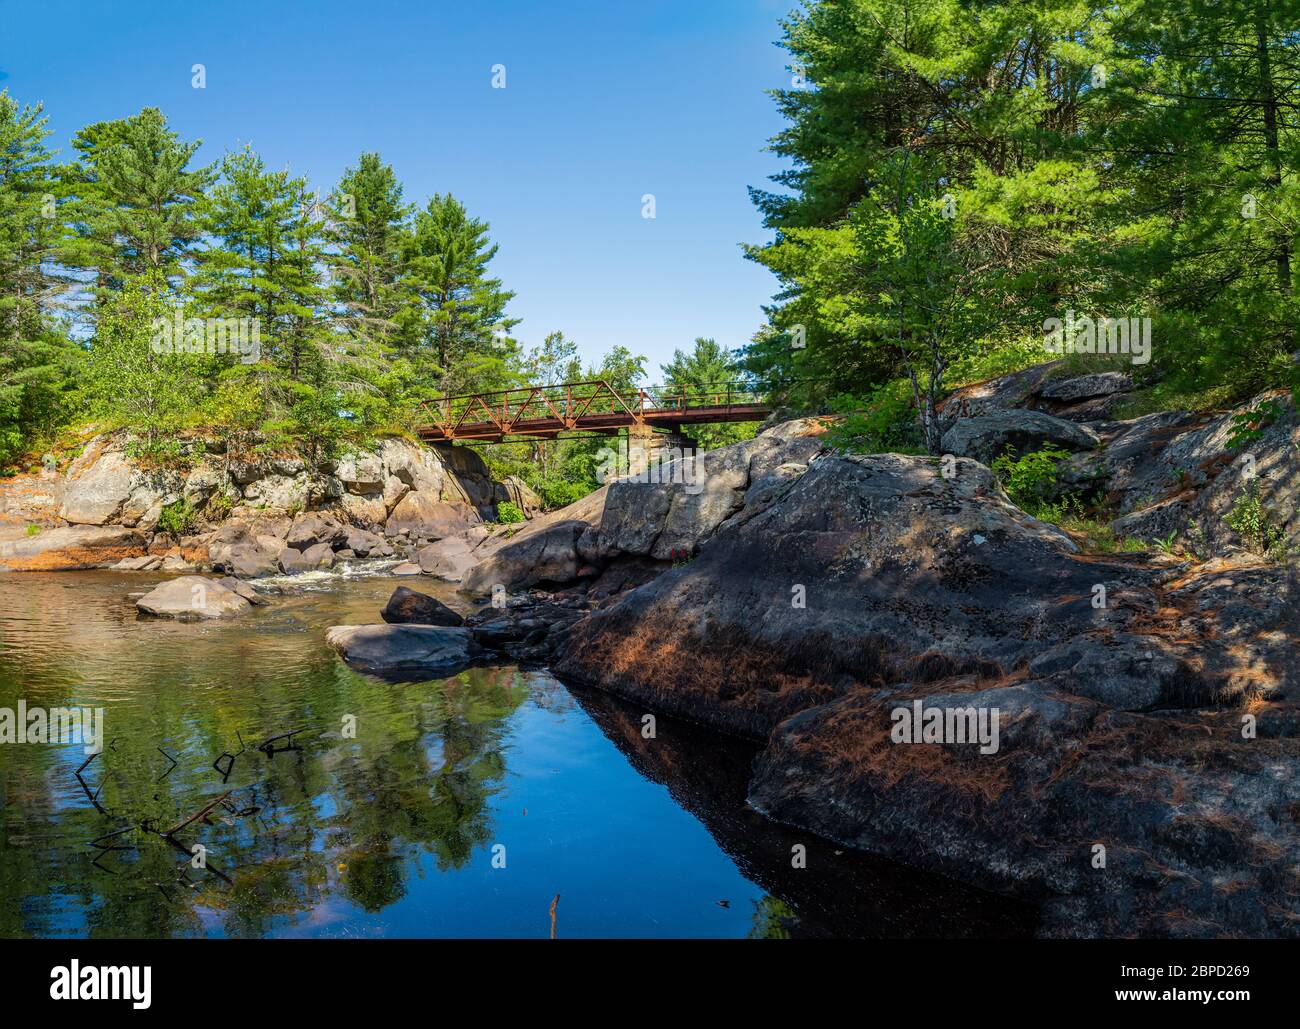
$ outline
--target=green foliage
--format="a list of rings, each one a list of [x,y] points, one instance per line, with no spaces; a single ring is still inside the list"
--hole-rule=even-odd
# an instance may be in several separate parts
[[[44,144],[49,134],[40,107],[23,108],[5,92],[0,91],[0,470],[16,462],[40,437],[50,434],[70,411],[73,400],[72,371],[78,351],[52,317],[49,300],[66,282],[50,267],[64,236],[57,214],[57,192],[63,192],[47,163],[50,155]]]
[[[509,335],[517,320],[507,316],[505,308],[515,294],[504,289],[500,280],[490,277],[487,266],[498,250],[488,239],[488,224],[470,216],[463,204],[450,195],[435,195],[416,216],[403,253],[407,284],[414,302],[406,306],[399,315],[401,342],[418,370],[435,378],[445,396],[504,387],[513,377],[509,364],[517,354],[517,344]]]
[[[498,522],[505,524],[519,523],[525,521],[526,517],[523,511],[516,505],[513,502],[505,501],[497,504],[497,518]]]
[[[911,402],[904,382],[897,381],[879,388],[865,398],[844,394],[832,399],[831,408],[839,417],[826,434],[828,444],[842,453],[922,453]]]
[[[739,366],[733,356],[713,339],[700,337],[694,341],[693,348],[688,354],[677,348],[670,363],[661,366],[663,385],[668,387],[671,394],[687,398],[704,397],[721,392],[725,386],[736,383],[742,376]],[[686,430],[702,450],[710,450],[754,437],[757,427],[756,423],[691,424]]]
[[[30,538],[36,536],[42,531],[41,526],[34,524],[28,524],[25,529],[25,535]]]
[[[1281,562],[1289,559],[1294,554],[1288,543],[1285,529],[1273,522],[1260,500],[1258,483],[1253,480],[1236,499],[1231,510],[1225,517],[1225,523],[1239,535],[1249,550],[1271,561]]]
[[[166,533],[174,537],[179,537],[189,533],[195,520],[195,512],[188,500],[183,498],[163,507],[160,513],[156,528],[160,532]]]
[[[1032,515],[1042,511],[1049,502],[1057,484],[1058,477],[1057,468],[1060,461],[1070,456],[1068,451],[1055,447],[1049,446],[1039,450],[1030,452],[1018,458],[1009,446],[1005,453],[994,460],[991,467],[1011,500]]]
[[[123,289],[129,279],[145,277],[156,283],[179,275],[182,261],[191,255],[202,230],[194,217],[195,205],[212,179],[211,168],[193,169],[189,165],[202,141],[182,142],[157,108],[146,108],[130,118],[93,124],[76,133],[71,145],[80,157],[78,163],[65,171],[64,178],[71,194],[70,211],[74,233],[64,253],[67,264],[95,271],[99,289]]]
[[[913,379],[923,428],[933,381],[954,385],[1042,361],[1042,321],[1071,309],[1094,316],[1149,315],[1153,320],[1153,365],[1137,368],[1148,410],[1213,390],[1227,403],[1274,385],[1300,390],[1300,311],[1295,242],[1300,233],[1300,181],[1294,171],[1300,136],[1292,112],[1300,101],[1300,49],[1295,4],[1238,0],[1187,7],[1169,0],[1132,0],[1120,5],[966,3],[961,0],[813,0],[784,21],[784,40],[797,80],[773,95],[786,123],[771,148],[791,166],[773,177],[779,189],[752,193],[773,238],[746,254],[775,273],[781,286],[768,321],[743,354],[748,371],[787,382],[804,407],[818,409],[838,393],[861,395],[904,374]]]
[[[1232,426],[1227,444],[1229,449],[1239,450],[1262,437],[1267,428],[1281,417],[1284,411],[1282,404],[1278,401],[1268,401],[1249,411],[1233,415]]]

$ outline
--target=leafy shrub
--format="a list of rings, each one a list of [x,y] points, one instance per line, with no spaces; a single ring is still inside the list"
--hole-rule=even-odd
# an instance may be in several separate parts
[[[1056,486],[1058,477],[1057,467],[1060,461],[1070,456],[1068,451],[1055,447],[1048,446],[1040,450],[1030,452],[1018,458],[1010,447],[992,463],[992,469],[1012,501],[1027,512],[1036,515],[1047,507]]]
[[[1261,437],[1266,429],[1282,415],[1283,407],[1279,401],[1268,401],[1253,410],[1235,415],[1232,419],[1232,427],[1227,447],[1233,450],[1239,450]]]
[[[576,482],[557,478],[553,478],[530,484],[542,499],[548,509],[563,507],[582,499],[597,488],[595,484],[582,481]]]
[[[497,504],[497,514],[499,522],[505,524],[519,523],[526,520],[523,512],[515,503],[508,501]]]
[[[924,451],[918,445],[915,419],[912,414],[910,398],[897,383],[881,387],[864,398],[842,393],[831,402],[831,410],[841,417],[829,430],[826,437],[830,446],[843,453],[858,454],[892,452],[919,453]]]
[[[25,532],[28,537],[33,537],[37,535],[42,531],[41,526],[34,524],[28,524],[26,527]]]
[[[1252,482],[1236,499],[1232,509],[1225,518],[1226,524],[1242,538],[1248,549],[1272,561],[1285,561],[1290,555],[1285,530],[1272,522],[1258,495],[1258,482]]]
[[[187,534],[190,530],[194,520],[195,512],[188,500],[181,499],[162,507],[156,527],[157,531],[177,537]]]

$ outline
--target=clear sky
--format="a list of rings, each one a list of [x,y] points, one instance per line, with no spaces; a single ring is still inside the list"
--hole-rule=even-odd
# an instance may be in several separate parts
[[[500,248],[493,270],[517,295],[511,309],[526,347],[558,328],[576,342],[589,362],[618,342],[650,357],[650,381],[659,381],[658,365],[701,334],[738,347],[758,328],[776,280],[743,256],[739,244],[766,238],[746,187],[764,185],[781,164],[763,148],[782,123],[765,91],[788,82],[778,23],[796,0],[394,0],[91,2],[0,0],[0,85],[22,102],[44,101],[55,146],[66,159],[70,136],[83,125],[158,105],[184,139],[202,138],[204,164],[248,141],[274,166],[305,174],[324,194],[363,150],[376,150],[396,168],[410,202],[449,190],[488,223]],[[506,66],[506,89],[492,89],[492,65]],[[206,89],[190,86],[194,63],[206,66]],[[642,195],[655,194],[656,219],[642,218]]]

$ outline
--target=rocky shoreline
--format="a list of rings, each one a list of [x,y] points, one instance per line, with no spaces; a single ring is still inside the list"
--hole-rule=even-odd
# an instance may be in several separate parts
[[[490,479],[468,502],[414,481],[409,456],[379,453],[373,466],[334,470],[343,495],[364,498],[376,517],[358,525],[356,500],[301,512],[245,513],[166,553],[244,578],[388,550],[416,573],[454,582],[468,599],[493,602],[457,624],[430,597],[394,595],[380,625],[331,627],[326,639],[353,666],[388,678],[426,678],[480,661],[548,663],[558,676],[760,744],[747,795],[752,808],[799,830],[1036,904],[1041,936],[1300,936],[1300,584],[1293,554],[1300,551],[1300,422],[1287,396],[1270,393],[1235,411],[1111,418],[1129,384],[1115,373],[1069,378],[1057,362],[956,392],[944,405],[946,459],[894,454],[843,456],[828,448],[821,419],[794,419],[703,457],[702,487],[618,481],[565,509],[489,532]],[[1034,518],[1011,502],[986,464],[1009,447],[1020,454],[1047,444],[1069,451],[1058,487],[1086,497],[1115,533],[1149,545],[1135,552],[1091,552],[1073,534]],[[967,715],[994,737],[899,736],[900,721],[911,712]],[[103,526],[103,561],[160,557],[140,521]],[[1245,493],[1282,545],[1261,556],[1226,518]],[[0,567],[38,567],[42,552],[0,542]],[[64,554],[92,553],[84,525],[67,525]],[[144,506],[128,492],[116,513]],[[1188,540],[1180,555],[1155,540]],[[392,479],[408,488],[389,505]]]

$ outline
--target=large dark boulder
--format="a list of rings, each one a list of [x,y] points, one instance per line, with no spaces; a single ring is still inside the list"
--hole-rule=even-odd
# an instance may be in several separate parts
[[[765,744],[750,791],[751,804],[773,817],[837,841],[1041,903],[1045,935],[1297,935],[1300,912],[1293,871],[1300,861],[1300,664],[1300,626],[1293,577],[1284,565],[1233,562],[1181,565],[1153,554],[1083,555],[1066,535],[1009,504],[986,467],[965,459],[947,480],[938,462],[924,457],[821,457],[755,514],[731,519],[694,557],[578,621],[564,636],[553,665],[558,674]],[[1000,738],[988,752],[957,737],[901,742],[891,735],[898,714],[916,703],[928,710],[980,712],[998,721]],[[1096,843],[1106,847],[1104,872],[1093,868]]]
[[[334,626],[327,631],[326,642],[351,666],[377,675],[402,679],[449,676],[465,668],[482,654],[466,628],[422,625],[363,625],[359,626]]]
[[[460,626],[463,622],[463,617],[435,598],[405,587],[397,587],[380,614],[386,623],[434,625],[439,626]]]
[[[987,465],[1008,450],[1020,455],[1052,445],[1070,451],[1086,451],[1097,447],[1101,439],[1091,429],[1043,412],[1017,409],[961,419],[943,434],[941,445],[944,452],[958,456],[971,457]]]

